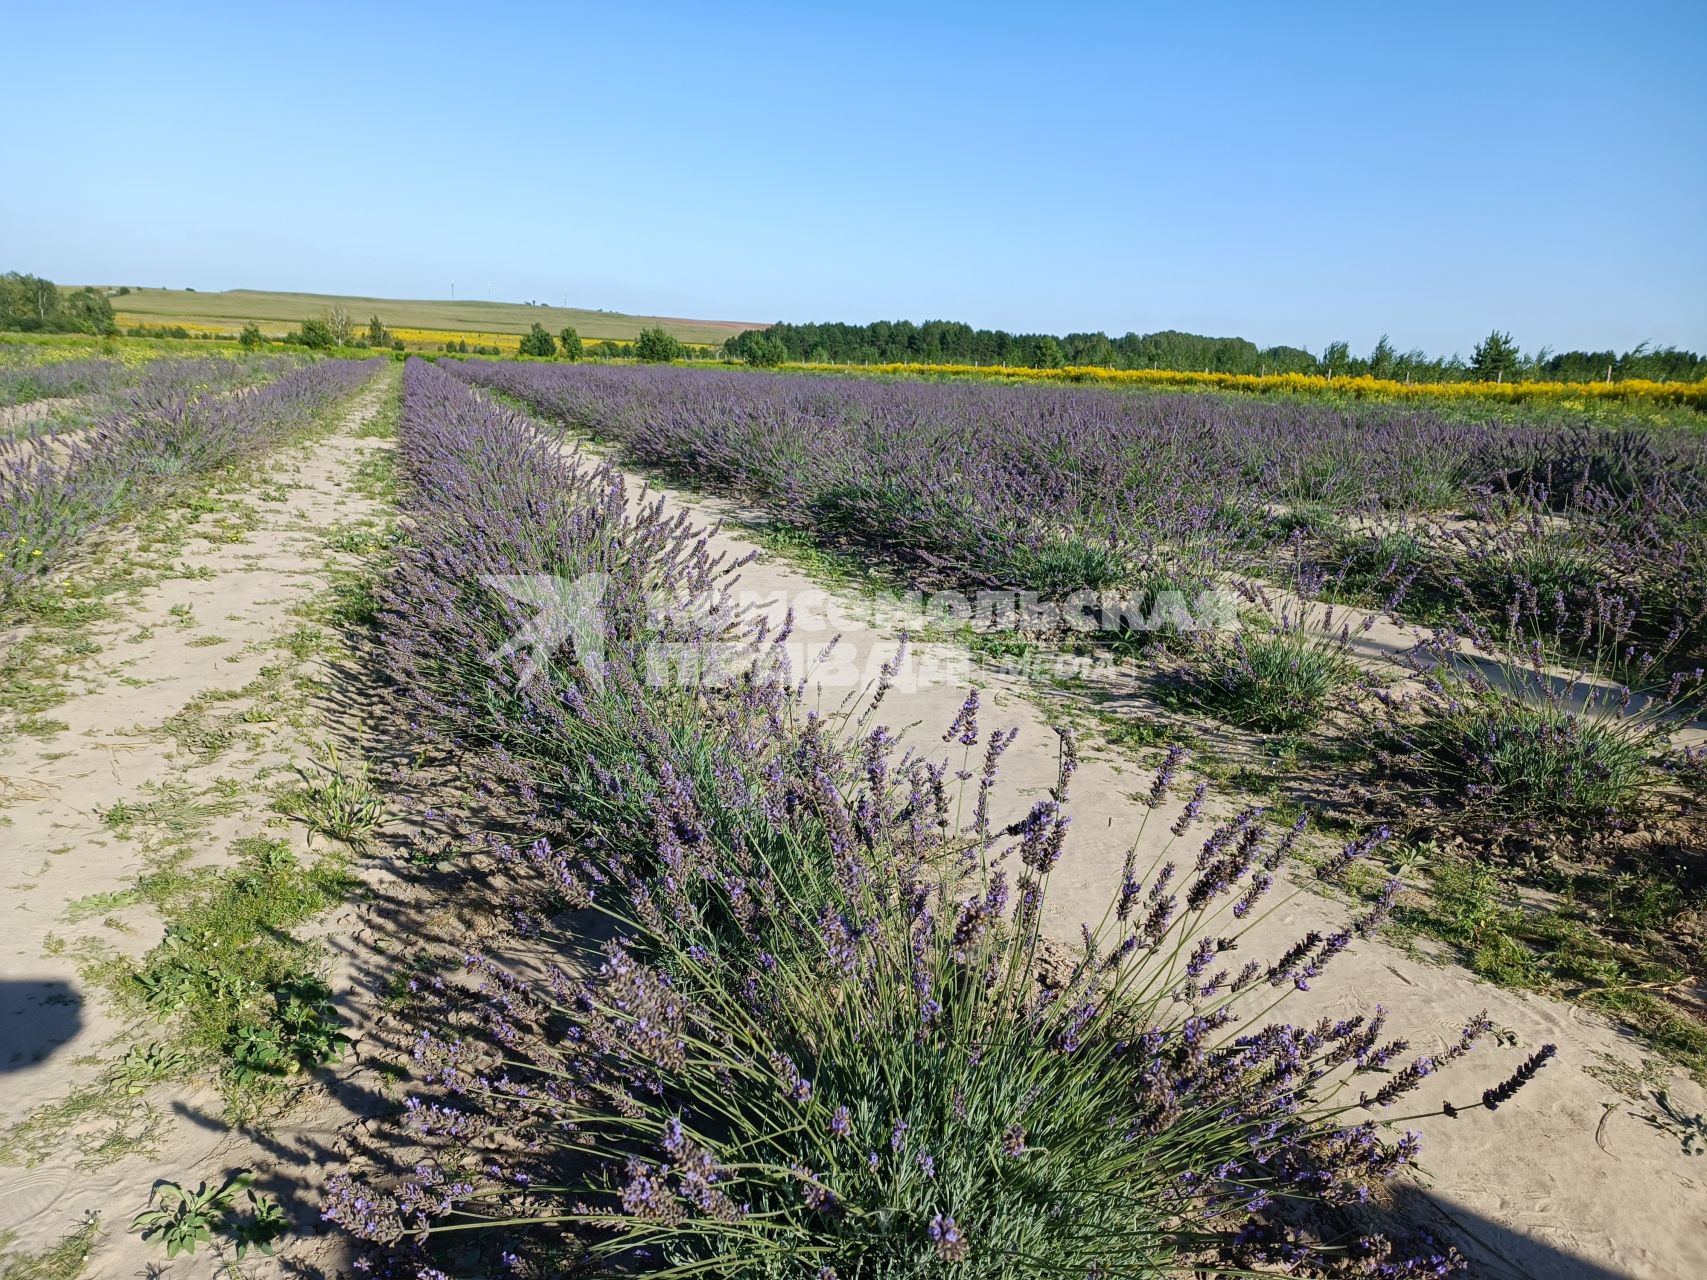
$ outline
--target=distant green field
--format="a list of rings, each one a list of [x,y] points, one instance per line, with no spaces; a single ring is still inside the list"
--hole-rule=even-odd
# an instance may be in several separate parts
[[[136,287],[120,297],[111,285],[106,287],[121,325],[181,325],[187,328],[233,333],[251,321],[275,336],[337,304],[344,307],[358,326],[365,326],[370,316],[377,315],[387,327],[414,345],[431,341],[416,333],[465,337],[472,343],[483,335],[521,335],[537,322],[554,334],[566,325],[574,326],[584,339],[632,340],[641,328],[660,325],[683,342],[714,345],[743,330],[765,326],[750,323],[631,315],[604,311],[469,300],[415,300],[244,290],[211,292]]]

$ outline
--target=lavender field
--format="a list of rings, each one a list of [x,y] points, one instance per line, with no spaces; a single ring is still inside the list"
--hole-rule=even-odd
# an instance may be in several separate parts
[[[1697,972],[1682,936],[1702,887],[1687,845],[1654,848],[1692,820],[1701,755],[1683,742],[1699,688],[1700,607],[1668,546],[1702,531],[1700,438],[1639,438],[1594,428],[1206,399],[709,372],[448,362],[407,367],[400,427],[400,502],[411,532],[380,609],[386,668],[408,718],[459,771],[486,779],[482,861],[516,928],[465,952],[459,981],[412,988],[417,1072],[412,1171],[371,1154],[331,1181],[327,1217],[389,1265],[462,1239],[486,1239],[512,1269],[773,1275],[1156,1275],[1187,1267],[1387,1276],[1454,1274],[1467,1264],[1453,1249],[1361,1215],[1418,1156],[1417,1122],[1497,1112],[1556,1056],[1537,1042],[1466,1102],[1415,1099],[1489,1036],[1493,1020],[1467,1008],[1457,1033],[1418,1057],[1381,1008],[1274,1021],[1384,930],[1426,930],[1454,875],[1554,892],[1584,960],[1620,972]],[[1366,743],[1335,787],[1384,778],[1390,813],[1278,804],[1179,744],[1149,754],[1123,867],[1076,937],[1059,934],[1052,883],[1085,901],[1071,830],[1081,739],[1061,722],[1050,783],[1013,786],[1003,761],[1034,765],[972,688],[935,740],[892,730],[931,700],[895,687],[904,647],[872,686],[825,715],[785,646],[793,627],[735,605],[743,560],[663,496],[635,495],[626,467],[728,496],[836,552],[875,551],[889,579],[1037,591],[1236,580],[1256,617],[1236,636],[1092,637],[1203,696],[1173,703],[1187,719],[1276,704],[1293,737]],[[535,601],[497,585],[527,576],[596,584],[603,643],[569,642],[515,674]],[[1585,926],[1570,895],[1630,874],[1671,875],[1677,896],[1636,940]],[[1314,627],[1308,594],[1365,600],[1414,642],[1383,671],[1356,658],[1351,625]],[[1656,999],[1600,1006],[1699,1071],[1700,1024]],[[1254,927],[1303,886],[1353,899],[1350,917],[1285,941]],[[732,682],[659,684],[650,654],[659,646],[747,654]],[[1524,530],[1629,571],[1543,581]],[[1533,855],[1552,841],[1576,879],[1562,891]],[[1334,697],[1300,719],[1305,682],[1326,670]],[[566,453],[582,436],[616,447],[605,464]],[[1557,990],[1569,976],[1538,971],[1511,985]],[[1305,1227],[1294,1206],[1306,1200],[1339,1225]]]
[[[625,462],[699,489],[729,494],[810,540],[859,560],[875,552],[904,584],[1014,588],[1054,599],[1082,590],[1144,592],[1226,585],[1250,605],[1236,634],[1030,633],[1018,643],[1102,645],[1147,678],[1151,702],[1243,734],[1293,762],[1254,780],[1263,799],[1337,793],[1325,813],[1357,830],[1379,822],[1418,848],[1448,845],[1458,853],[1428,861],[1407,917],[1494,980],[1585,995],[1700,1071],[1707,1048],[1688,986],[1702,978],[1702,668],[1707,656],[1707,433],[1621,429],[1566,419],[1443,414],[1406,407],[627,367],[447,362],[448,373],[534,409],[569,435],[610,442]],[[1511,912],[1503,893],[1547,892],[1547,910]],[[1387,662],[1367,662],[1369,634],[1384,636]]]
[[[110,388],[115,408],[94,427],[33,442],[0,475],[5,607],[20,658],[8,678],[1,794],[25,855],[75,869],[63,907],[30,935],[118,1054],[92,1047],[68,1096],[30,1065],[37,1103],[0,1124],[0,1169],[60,1171],[109,1272],[183,1239],[324,1275],[852,1276],[1479,1275],[1513,1257],[1533,1273],[1666,1275],[1694,1265],[1687,1173],[1707,1054],[1701,1009],[1702,734],[1704,436],[1491,412],[660,367],[419,360],[303,362],[231,385],[186,362]],[[1214,596],[1231,611],[1148,624],[1137,607],[1080,626],[1050,601]],[[904,597],[1019,600],[1013,613],[898,620],[877,605]],[[141,873],[114,883],[108,844],[134,851]],[[109,1199],[137,1203],[123,1233],[98,1221]],[[1617,1152],[1619,1192],[1584,1170]]]
[[[1261,573],[1301,548],[1317,571],[1441,612],[1457,608],[1496,618],[1523,587],[1576,606],[1598,592],[1622,599],[1639,634],[1668,639],[1682,660],[1703,657],[1707,594],[1696,571],[1707,545],[1707,434],[1618,430],[1557,417],[1515,421],[1394,406],[969,384],[812,378],[682,369],[448,362],[450,372],[525,403],[552,420],[616,443],[633,463],[761,502],[781,521],[897,554],[915,570],[1055,593],[1145,579],[1195,580],[1226,571]]]

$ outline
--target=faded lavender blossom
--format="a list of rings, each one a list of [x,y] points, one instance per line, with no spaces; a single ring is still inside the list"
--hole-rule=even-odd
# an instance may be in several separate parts
[[[929,1226],[929,1233],[936,1246],[937,1255],[944,1260],[954,1262],[964,1261],[968,1254],[968,1245],[964,1235],[953,1217],[939,1213],[933,1216]]]

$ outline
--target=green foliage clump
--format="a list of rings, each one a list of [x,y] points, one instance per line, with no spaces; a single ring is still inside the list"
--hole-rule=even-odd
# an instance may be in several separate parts
[[[1423,718],[1406,736],[1414,767],[1426,774],[1438,789],[1473,810],[1505,823],[1537,828],[1548,824],[1581,830],[1627,814],[1658,785],[1659,776],[1650,762],[1654,743],[1612,718],[1581,714],[1548,700],[1529,700],[1494,690],[1480,692],[1459,685],[1457,702]]]
[[[303,346],[311,350],[331,350],[337,343],[332,327],[325,319],[312,317],[303,321],[298,329],[287,335],[285,342]]]
[[[324,761],[316,761],[314,770],[296,769],[302,784],[287,794],[281,807],[287,814],[304,822],[311,832],[357,846],[378,827],[383,813],[383,802],[371,782],[365,762],[346,767],[334,746],[327,745]]]
[[[1185,678],[1185,699],[1231,725],[1272,733],[1300,731],[1322,722],[1338,696],[1356,680],[1356,669],[1347,656],[1342,640],[1331,632],[1284,620],[1275,630],[1234,636],[1230,642],[1216,638],[1203,644]]]
[[[119,332],[111,302],[103,292],[87,286],[64,293],[51,281],[34,275],[8,272],[0,276],[0,331],[80,333],[115,337]]]
[[[660,326],[641,330],[636,340],[633,353],[637,359],[646,362],[664,363],[681,358],[685,353],[681,343]]]
[[[745,362],[755,367],[770,368],[780,366],[788,360],[789,354],[786,345],[779,339],[761,334],[746,345]]]
[[[577,330],[572,326],[564,326],[559,332],[557,341],[564,358],[572,361],[581,359],[584,353],[583,344]]]
[[[166,1245],[168,1262],[180,1253],[193,1254],[199,1244],[212,1244],[217,1234],[232,1244],[236,1260],[241,1262],[251,1248],[272,1257],[275,1242],[289,1231],[287,1215],[274,1198],[253,1191],[254,1174],[246,1171],[233,1175],[215,1189],[203,1181],[193,1192],[170,1180],[157,1183],[148,1208],[136,1216],[130,1230]],[[247,1210],[238,1202],[239,1193],[246,1193]]]
[[[241,864],[230,871],[190,873],[167,870],[143,878],[142,895],[157,904],[168,921],[167,936],[122,983],[159,1017],[176,1020],[189,1042],[216,1053],[224,1067],[234,1102],[245,1103],[287,1077],[336,1059],[346,1041],[325,985],[311,974],[309,948],[291,936],[291,928],[341,900],[354,884],[340,862],[329,858],[304,868],[284,842],[254,839],[239,842]]]
[[[1607,656],[1627,649],[1629,618],[1617,600],[1547,620],[1540,598],[1531,590],[1514,598],[1507,634],[1497,640],[1472,626],[1466,635],[1444,628],[1408,656],[1422,690],[1413,698],[1384,700],[1385,755],[1403,771],[1420,780],[1430,803],[1453,813],[1457,822],[1498,832],[1601,837],[1626,828],[1667,783],[1659,764],[1668,753],[1672,729],[1698,704],[1705,685],[1699,671],[1665,677],[1660,656],[1650,654],[1626,667],[1623,681],[1609,681],[1599,667]],[[1550,666],[1548,654],[1559,646],[1566,623],[1594,662],[1564,674]]]
[[[519,346],[519,353],[524,356],[531,356],[549,358],[556,354],[556,341],[548,331],[540,324],[536,322],[530,327],[530,332],[521,339]]]
[[[1520,352],[1510,333],[1494,330],[1475,347],[1470,368],[1479,379],[1500,381],[1519,366]]]

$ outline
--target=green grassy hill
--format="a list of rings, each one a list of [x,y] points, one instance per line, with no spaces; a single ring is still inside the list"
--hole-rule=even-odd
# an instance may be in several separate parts
[[[342,305],[359,327],[373,315],[409,341],[414,331],[475,339],[477,335],[521,335],[537,322],[553,333],[572,324],[584,339],[632,340],[641,328],[660,325],[683,342],[714,345],[743,330],[766,326],[741,322],[630,315],[606,311],[469,300],[412,300],[235,289],[218,292],[139,288],[118,296],[116,286],[105,286],[121,325],[180,325],[192,330],[212,330],[233,334],[252,320],[270,335],[280,335],[306,318],[322,314],[333,305]]]

